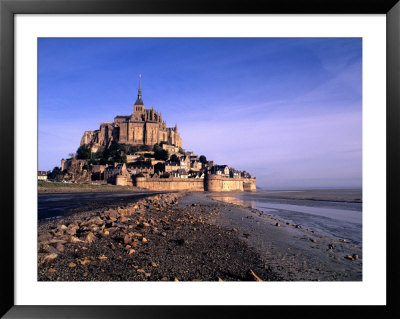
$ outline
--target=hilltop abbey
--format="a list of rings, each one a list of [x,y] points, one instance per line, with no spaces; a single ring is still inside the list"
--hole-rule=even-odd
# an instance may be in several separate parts
[[[182,141],[176,125],[172,128],[166,126],[166,122],[162,120],[162,115],[152,108],[146,110],[142,98],[141,82],[139,76],[139,82],[138,95],[136,101],[133,106],[133,113],[130,115],[119,115],[114,118],[114,122],[102,122],[99,130],[91,131],[85,131],[80,143],[80,145],[89,148],[91,152],[101,151],[110,146],[111,142],[114,141],[120,144],[135,145],[143,145],[152,146],[163,142],[178,147],[182,147]]]
[[[168,128],[162,119],[162,115],[153,108],[146,109],[142,99],[141,78],[139,75],[139,85],[137,98],[133,106],[133,111],[132,115],[116,116],[113,122],[102,122],[99,130],[85,131],[76,154],[70,158],[61,160],[61,179],[73,182],[77,182],[124,185],[140,187],[152,190],[175,191],[179,190],[208,191],[254,191],[256,187],[256,178],[252,177],[245,171],[239,171],[227,165],[218,165],[204,156],[199,156],[190,151],[185,151],[182,147],[182,141],[176,125]]]

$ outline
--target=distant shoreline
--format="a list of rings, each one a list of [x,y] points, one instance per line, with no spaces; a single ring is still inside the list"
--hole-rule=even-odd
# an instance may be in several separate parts
[[[359,189],[353,188],[355,189],[318,189],[296,190],[264,190],[258,189],[254,194],[256,197],[258,193],[264,197],[269,197],[279,199],[293,199],[300,200],[323,201],[337,202],[358,203],[362,203],[362,188],[357,188]]]

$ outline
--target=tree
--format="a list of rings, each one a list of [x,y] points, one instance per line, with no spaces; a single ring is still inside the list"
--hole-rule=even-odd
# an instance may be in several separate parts
[[[86,147],[82,145],[82,146],[79,147],[77,151],[77,159],[90,159],[91,155],[91,154],[90,150]]]
[[[52,172],[49,173],[48,176],[49,179],[62,179],[62,173],[60,168],[58,167],[54,167],[52,171]]]
[[[172,156],[171,154],[170,161],[173,162],[179,163],[179,159],[176,154],[173,154]]]
[[[154,173],[157,174],[162,173],[160,172],[165,172],[165,164],[163,163],[158,163],[154,165]]]
[[[161,149],[162,150],[158,150],[154,152],[154,156],[156,160],[160,160],[167,161],[169,157],[168,151]]]
[[[201,155],[199,159],[199,160],[202,164],[206,164],[207,162],[206,156],[202,155]]]

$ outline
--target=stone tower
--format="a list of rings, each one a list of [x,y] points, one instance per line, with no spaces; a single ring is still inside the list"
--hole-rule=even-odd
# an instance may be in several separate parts
[[[134,104],[134,114],[138,119],[144,112],[144,104],[142,99],[141,80],[141,74],[139,74],[139,83],[138,94],[136,102]]]

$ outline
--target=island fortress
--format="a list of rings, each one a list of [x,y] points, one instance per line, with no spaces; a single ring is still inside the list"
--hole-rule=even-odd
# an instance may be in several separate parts
[[[142,100],[141,77],[139,77],[139,87],[136,101],[133,106],[133,113],[130,115],[119,115],[115,117],[113,123],[107,122],[100,123],[100,129],[93,131],[85,131],[81,141],[80,146],[84,146],[88,148],[93,152],[97,152],[99,150],[103,150],[111,145],[112,141],[122,144],[133,145],[145,145],[153,147],[154,144],[159,144],[163,142],[178,147],[182,147],[182,141],[176,124],[174,128],[166,127],[166,122],[162,120],[162,115],[152,108],[146,109]]]
[[[162,115],[153,108],[146,109],[142,99],[141,76],[139,76],[139,85],[137,98],[133,106],[133,111],[132,115],[116,116],[113,122],[105,122],[100,124],[99,130],[85,131],[76,154],[71,153],[72,157],[61,161],[61,168],[57,179],[61,179],[72,182],[125,185],[156,190],[189,190],[218,192],[223,191],[256,191],[256,179],[245,171],[239,171],[227,165],[218,165],[203,155],[199,156],[182,148],[182,141],[177,126],[167,127]]]

